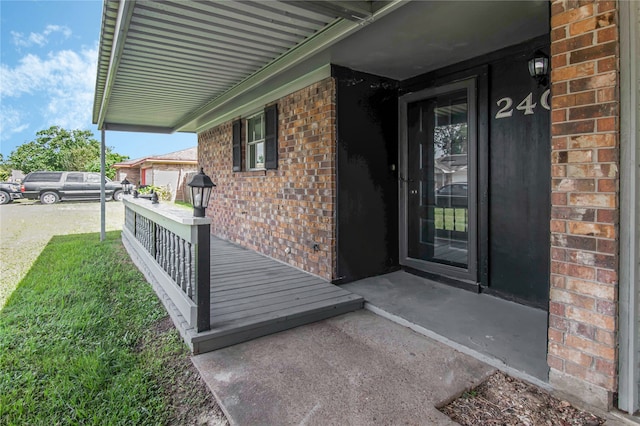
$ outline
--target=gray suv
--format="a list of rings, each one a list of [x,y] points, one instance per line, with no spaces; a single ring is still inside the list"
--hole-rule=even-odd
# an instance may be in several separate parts
[[[22,181],[21,192],[25,198],[33,200],[39,199],[42,204],[53,204],[61,200],[83,200],[100,199],[100,174],[93,172],[63,171],[40,171],[28,173]],[[112,199],[119,202],[122,198],[123,188],[121,184],[110,180],[109,178],[105,178],[105,195],[107,199]]]

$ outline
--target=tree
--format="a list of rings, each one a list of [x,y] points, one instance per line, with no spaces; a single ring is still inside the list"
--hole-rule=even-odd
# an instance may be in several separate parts
[[[9,163],[4,160],[4,158],[2,154],[0,154],[0,181],[7,181],[9,177],[11,174],[12,169]]]
[[[25,173],[40,170],[96,171],[100,171],[100,142],[93,138],[93,133],[87,130],[67,130],[57,126],[53,126],[48,129],[37,132],[35,140],[23,144],[10,154],[8,162],[13,168],[21,170]],[[115,170],[110,167],[114,163],[128,159],[128,157],[113,152],[111,147],[106,147],[105,152],[106,174],[112,179],[115,175]]]

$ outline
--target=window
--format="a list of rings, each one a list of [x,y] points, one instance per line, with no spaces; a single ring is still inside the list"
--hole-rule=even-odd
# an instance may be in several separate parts
[[[100,183],[100,175],[95,173],[91,173],[87,175],[87,182],[92,183]]]
[[[84,177],[83,173],[68,173],[66,178],[66,182],[72,182],[81,183],[84,181]]]
[[[265,143],[265,125],[264,114],[262,112],[247,119],[246,123],[247,129],[246,136],[247,134],[247,166],[249,170],[256,169],[265,169],[265,163],[264,153]]]

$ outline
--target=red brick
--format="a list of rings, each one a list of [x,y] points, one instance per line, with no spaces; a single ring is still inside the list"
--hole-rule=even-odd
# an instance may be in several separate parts
[[[551,232],[555,232],[564,233],[566,232],[566,222],[561,220],[551,220],[550,225]]]
[[[565,177],[566,175],[566,166],[562,165],[553,165],[552,163],[551,170],[551,176],[554,177]],[[566,204],[566,200],[565,198],[565,202]]]
[[[559,27],[552,30],[550,35],[552,43],[556,42],[565,38],[566,38],[566,27]]]
[[[548,337],[549,341],[555,341],[553,342],[563,343],[564,339],[564,333],[558,330],[553,329],[549,329],[548,332]]]
[[[562,304],[554,302],[550,302],[549,307],[549,313],[553,315],[558,315],[556,316],[564,317],[565,315],[565,306]]]
[[[616,363],[611,361],[603,360],[605,359],[595,358],[595,368],[597,372],[607,376],[611,376],[611,377],[615,376],[616,372]]]
[[[615,377],[607,376],[596,372],[590,369],[571,363],[565,363],[565,369],[566,373],[576,377],[580,378],[585,381],[596,385],[612,391],[615,389]]]
[[[585,120],[583,121],[578,121],[555,124],[552,125],[552,135],[556,136],[561,135],[570,135],[586,133],[592,133],[595,128],[595,122],[592,120]]]
[[[607,147],[611,147],[615,146],[616,139],[614,134],[592,134],[590,135],[586,135],[574,136],[570,138],[570,142],[569,144],[570,148],[584,148]]]
[[[600,344],[591,340],[572,335],[567,335],[565,341],[565,346],[577,349],[592,356],[607,360],[613,361],[615,358],[615,348]]]
[[[569,23],[574,22],[590,17],[594,15],[594,9],[593,5],[586,5],[586,6],[576,9],[569,10],[565,12],[557,13],[551,17],[551,28],[555,28]]]
[[[613,301],[616,295],[615,288],[609,285],[605,285],[590,281],[581,280],[573,278],[568,278],[566,286],[568,291],[573,291],[578,293],[595,297],[600,299]]]
[[[607,118],[601,118],[597,119],[597,132],[601,132],[616,131],[617,129],[617,122],[615,117],[609,117]]]
[[[597,73],[603,73],[616,70],[617,68],[617,64],[618,62],[616,57],[606,57],[608,58],[601,59],[597,61]]]
[[[605,253],[615,255],[618,253],[617,250],[618,246],[615,240],[598,239],[597,242],[597,251],[600,253]]]
[[[551,121],[555,123],[558,122],[563,122],[567,120],[568,110],[566,109],[554,109],[551,113]],[[560,139],[564,139],[565,145],[563,146],[559,146],[553,145],[554,150],[555,149],[566,149],[566,138],[557,138]]]
[[[617,315],[617,307],[616,303],[610,301],[598,300],[596,303],[596,311],[601,314],[606,315],[612,316],[613,317]]]
[[[587,222],[569,221],[568,224],[569,233],[576,235],[581,235],[594,237],[607,238],[613,238],[615,235],[615,229],[612,225],[608,224],[594,223]]]
[[[591,251],[595,251],[596,245],[597,242],[595,238],[552,233],[551,244],[558,247],[563,247],[584,250]]]
[[[614,346],[616,341],[614,333],[610,332],[600,329],[596,329],[595,338],[596,341],[603,344],[607,346],[613,347]]]
[[[556,179],[552,180],[552,191],[559,191],[572,192],[577,191],[582,192],[595,191],[595,179],[577,179],[565,178],[563,179]]]
[[[590,366],[592,363],[592,357],[580,351],[570,347],[554,342],[549,342],[549,354],[578,365],[586,367]]]
[[[556,288],[565,288],[566,277],[552,274],[550,280],[551,287]]]
[[[581,323],[575,322],[569,322],[569,333],[586,338],[590,340],[595,340],[595,336],[596,334],[597,328],[593,326]]]
[[[594,104],[596,101],[596,91],[587,91],[583,92],[569,94],[565,95],[555,96],[552,99],[552,106],[554,109],[559,108],[563,108],[584,105]]]
[[[617,83],[617,72],[609,72],[604,74],[599,74],[594,76],[576,79],[569,82],[569,89],[571,93],[584,91],[608,87],[614,87]]]
[[[560,371],[564,371],[564,360],[561,358],[551,355],[547,355],[547,363],[550,368]]]
[[[597,31],[596,36],[597,43],[599,44],[611,41],[617,40],[617,28],[614,26],[610,26],[601,30]]]
[[[597,313],[590,310],[586,310],[571,306],[566,307],[566,315],[567,319],[589,324],[608,331],[615,331],[615,318],[610,316]]]
[[[612,102],[606,103],[577,107],[572,107],[569,111],[569,120],[582,120],[590,118],[595,118],[612,116],[617,114],[618,107],[617,103]]]
[[[594,42],[594,38],[592,34],[585,34],[565,39],[561,41],[551,43],[551,54],[555,55],[568,52],[587,47],[592,46]],[[558,80],[574,78],[576,77],[576,74],[571,74],[571,70],[566,78],[553,79]],[[591,65],[591,70],[587,73],[592,75],[593,71],[593,65]]]
[[[553,206],[551,212],[551,217],[555,219],[568,219],[576,221],[585,221],[587,222],[594,221],[596,216],[596,209],[591,209],[575,207],[567,207]]]
[[[601,149],[597,150],[597,161],[600,162],[609,162],[614,163],[618,161],[618,150],[614,148],[610,149]]]
[[[570,292],[556,289],[550,289],[550,299],[555,303],[561,303],[578,307],[585,309],[593,309],[595,306],[595,302],[593,298]]]
[[[598,89],[596,93],[596,95],[598,103],[603,103],[617,101],[617,92],[616,88],[610,87],[608,88]]]
[[[617,177],[617,167],[607,164],[574,164],[566,166],[566,176],[575,178],[594,177],[607,177],[612,178]]]
[[[569,195],[569,200],[568,204],[574,206],[597,207],[601,207],[616,208],[616,198],[614,194],[604,194],[598,193],[594,194],[580,193],[573,193]]]
[[[569,326],[567,321],[563,316],[559,316],[550,314],[549,319],[549,327],[552,328],[562,331],[567,331]]]
[[[616,192],[618,189],[617,180],[615,179],[598,179],[598,183],[597,187],[599,192]]]
[[[567,203],[567,195],[568,194],[564,193],[555,192],[551,194],[551,201],[552,205],[566,205]]]
[[[559,68],[568,65],[568,54],[564,53],[560,54],[551,56],[551,69]],[[566,86],[566,84],[564,85],[565,89],[560,92],[555,89],[552,86],[552,93],[557,94],[567,93]]]
[[[616,11],[617,7],[617,2],[614,0],[606,1],[608,0],[598,0],[596,3],[598,13],[602,13],[610,11]]]

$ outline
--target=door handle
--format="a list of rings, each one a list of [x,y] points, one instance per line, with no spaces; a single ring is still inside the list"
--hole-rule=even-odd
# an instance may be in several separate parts
[[[413,189],[415,190],[411,190],[408,192],[412,195],[416,195],[418,194],[418,190],[417,190]]]

